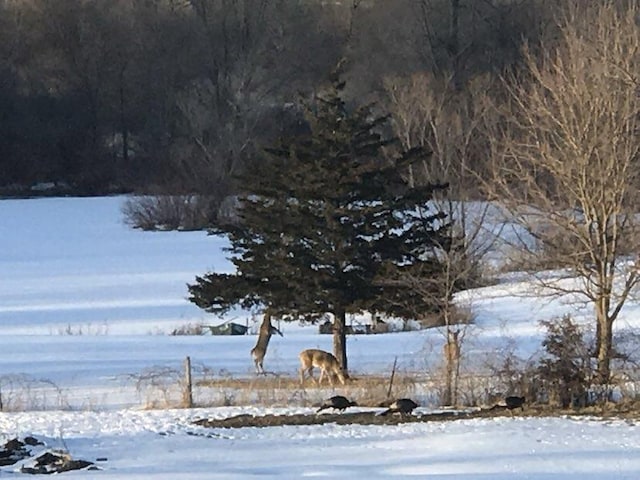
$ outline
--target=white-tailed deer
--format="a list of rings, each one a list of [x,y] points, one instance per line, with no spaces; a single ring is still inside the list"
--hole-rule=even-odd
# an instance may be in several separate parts
[[[255,346],[251,351],[252,356],[255,364],[257,374],[264,374],[265,372],[263,366],[264,359],[270,339],[273,333],[276,333],[283,336],[279,329],[278,329],[271,324],[271,313],[267,310],[264,315],[260,328],[257,342]]]
[[[334,355],[325,351],[317,349],[308,349],[302,351],[299,355],[301,365],[300,374],[301,384],[304,384],[305,376],[305,371],[309,377],[315,380],[312,373],[314,368],[319,368],[321,371],[317,384],[321,385],[323,378],[327,376],[331,385],[333,386],[333,377],[337,376],[343,385],[345,384],[345,377],[340,366],[338,361]]]
[[[460,348],[459,331],[449,331],[447,335],[447,343],[443,347],[443,352],[445,360],[448,366],[452,368],[455,367],[460,358]]]

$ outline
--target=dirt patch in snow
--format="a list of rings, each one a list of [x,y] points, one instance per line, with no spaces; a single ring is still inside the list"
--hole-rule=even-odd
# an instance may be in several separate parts
[[[585,416],[603,420],[623,420],[634,424],[640,420],[640,410],[637,405],[618,405],[614,406],[576,410],[564,410],[552,409],[547,406],[533,405],[526,407],[524,411],[518,409],[511,411],[500,404],[489,408],[468,410],[457,410],[410,414],[406,415],[394,414],[382,416],[379,411],[351,412],[338,413],[324,412],[319,414],[259,415],[244,414],[222,419],[202,419],[192,422],[197,425],[212,428],[266,427],[292,425],[319,425],[331,423],[341,425],[395,425],[404,423],[453,421],[465,419],[500,417],[535,416]]]
[[[423,414],[414,414],[408,415],[392,414],[384,416],[380,415],[378,411],[366,412],[357,412],[309,414],[267,415],[257,416],[244,414],[222,419],[197,419],[194,423],[201,426],[213,428],[268,427],[290,425],[320,425],[330,423],[342,425],[354,424],[365,425],[395,425],[403,423],[454,420],[487,417],[504,414],[500,410],[492,409],[487,410],[465,411],[451,411]]]

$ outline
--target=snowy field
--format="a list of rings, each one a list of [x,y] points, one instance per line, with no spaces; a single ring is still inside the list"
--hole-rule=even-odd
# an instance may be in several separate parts
[[[123,197],[106,198],[14,200],[0,200],[0,382],[5,406],[24,404],[27,410],[0,413],[0,435],[4,440],[33,433],[53,448],[68,449],[73,456],[86,459],[107,458],[99,463],[100,471],[65,473],[73,478],[296,478],[328,475],[335,478],[398,477],[481,479],[640,479],[640,431],[634,423],[592,419],[516,417],[436,423],[415,423],[396,426],[340,426],[336,425],[215,430],[191,425],[192,419],[229,416],[241,413],[313,412],[302,405],[266,407],[256,405],[178,410],[141,410],[144,400],[132,380],[152,369],[178,369],[187,355],[197,368],[219,375],[253,377],[253,364],[248,354],[257,337],[171,336],[170,331],[191,324],[216,324],[228,319],[257,328],[251,313],[237,311],[221,320],[188,303],[186,284],[208,270],[229,271],[231,267],[222,249],[226,242],[199,232],[140,232],[125,227],[120,211]],[[591,313],[577,301],[538,299],[530,283],[506,280],[498,285],[458,295],[458,303],[472,309],[477,323],[465,334],[466,363],[481,362],[509,349],[525,360],[539,351],[542,333],[537,322],[570,312],[576,319]],[[444,339],[440,331],[424,331],[348,337],[349,366],[353,374],[388,374],[397,357],[399,372],[422,372],[436,367]],[[273,337],[265,362],[268,371],[295,376],[299,350],[315,347],[331,350],[331,336],[317,334],[317,328],[282,323],[283,337]],[[623,313],[618,328],[636,328],[640,325],[638,307],[634,302]],[[0,476],[19,476],[15,467],[0,467]],[[421,399],[423,414],[432,407]]]

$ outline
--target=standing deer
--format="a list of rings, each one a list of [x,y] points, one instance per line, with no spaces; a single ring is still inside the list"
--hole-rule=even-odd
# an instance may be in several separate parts
[[[255,346],[251,351],[252,356],[255,364],[257,374],[264,374],[263,362],[271,336],[275,333],[283,336],[279,329],[278,329],[271,324],[271,313],[266,309],[260,328],[257,342]]]
[[[305,371],[309,377],[315,380],[313,376],[313,368],[320,368],[321,372],[317,384],[321,385],[323,378],[327,376],[332,387],[333,385],[333,377],[337,376],[343,385],[345,384],[345,376],[335,356],[330,353],[317,349],[308,349],[302,351],[299,355],[301,365],[300,374],[301,384],[304,385],[305,375]]]

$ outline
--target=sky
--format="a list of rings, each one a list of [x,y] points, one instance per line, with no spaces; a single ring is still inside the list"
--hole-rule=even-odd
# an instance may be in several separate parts
[[[635,422],[579,417],[540,418],[523,415],[502,418],[419,423],[390,426],[334,425],[228,429],[209,429],[193,425],[193,419],[274,413],[315,413],[314,403],[342,388],[304,389],[303,401],[276,402],[273,406],[250,399],[229,399],[229,394],[209,388],[195,389],[196,409],[148,408],[166,405],[163,386],[150,386],[144,381],[157,371],[179,372],[185,357],[190,356],[197,375],[253,379],[255,375],[250,353],[260,318],[250,312],[236,311],[221,319],[188,303],[186,284],[207,271],[233,271],[223,249],[227,241],[198,232],[141,232],[125,226],[121,212],[124,197],[0,200],[0,331],[0,385],[5,411],[0,414],[0,441],[31,434],[45,440],[44,449],[66,449],[76,458],[97,461],[101,470],[64,473],[75,478],[291,478],[312,477],[355,478],[540,479],[640,479],[640,432]],[[463,347],[465,365],[478,367],[510,350],[524,360],[538,356],[543,333],[538,322],[568,313],[587,322],[591,311],[576,299],[550,299],[538,297],[532,284],[513,275],[492,286],[459,294],[456,302],[472,310],[476,323],[468,329]],[[349,336],[347,346],[352,376],[389,375],[395,360],[399,374],[424,375],[437,371],[444,338],[441,331],[434,330]],[[264,367],[279,376],[297,375],[297,353],[304,348],[331,349],[331,336],[318,334],[316,326],[280,324],[284,337],[273,336]],[[248,325],[253,335],[230,337],[168,335],[172,330],[190,324],[215,324],[229,320]],[[414,397],[420,405],[417,414],[428,414],[437,406],[427,391],[415,390]],[[636,302],[624,310],[618,328],[638,328]],[[14,476],[20,465],[0,467],[0,476]]]

